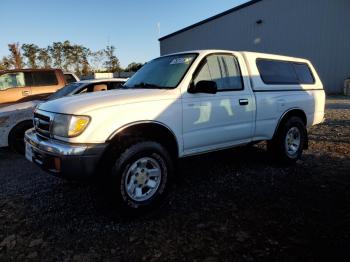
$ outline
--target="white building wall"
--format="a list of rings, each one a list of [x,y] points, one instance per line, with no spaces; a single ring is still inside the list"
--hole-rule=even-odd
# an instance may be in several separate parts
[[[350,0],[263,0],[252,5],[208,22],[160,41],[160,47],[162,55],[180,51],[211,48],[216,49],[242,50],[263,52],[301,57],[311,60],[317,69],[328,93],[341,93],[345,78],[350,77]],[[255,22],[262,19],[261,25]]]

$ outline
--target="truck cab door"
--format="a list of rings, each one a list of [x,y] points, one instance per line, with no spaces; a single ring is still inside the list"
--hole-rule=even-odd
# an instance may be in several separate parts
[[[185,154],[190,154],[213,150],[250,142],[253,134],[254,124],[254,115],[255,105],[253,96],[249,86],[244,85],[238,60],[233,54],[213,54],[206,57],[199,65],[193,77],[192,84],[194,85],[203,80],[216,82],[218,90],[216,94],[198,93],[191,94],[187,93],[183,95],[183,130],[184,148]]]

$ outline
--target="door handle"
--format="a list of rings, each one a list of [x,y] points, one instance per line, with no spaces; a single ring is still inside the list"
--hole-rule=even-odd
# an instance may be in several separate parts
[[[239,104],[243,106],[244,105],[248,105],[249,103],[248,99],[239,99]]]
[[[28,91],[22,91],[22,95],[25,96],[29,95],[31,93]]]

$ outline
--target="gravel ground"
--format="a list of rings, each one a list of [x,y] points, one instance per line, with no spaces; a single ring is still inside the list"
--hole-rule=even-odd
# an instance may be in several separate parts
[[[42,260],[47,261],[155,261],[159,260],[218,261],[350,261],[350,100],[343,97],[332,97],[327,101],[326,122],[310,129],[310,147],[299,162],[293,167],[282,167],[275,164],[266,153],[264,144],[182,160],[178,174],[178,180],[167,205],[146,217],[126,221],[104,197],[99,187],[66,182],[48,175],[16,154],[11,153],[6,149],[0,151],[0,261]]]

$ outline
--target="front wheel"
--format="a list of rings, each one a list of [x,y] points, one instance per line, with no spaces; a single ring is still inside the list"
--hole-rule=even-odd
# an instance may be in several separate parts
[[[302,120],[298,117],[291,117],[280,126],[274,138],[270,141],[268,141],[268,150],[274,154],[277,159],[285,163],[293,163],[300,159],[307,140],[307,131],[305,125]]]
[[[172,160],[167,150],[159,143],[151,141],[145,141],[133,144],[127,148],[121,153],[116,161],[112,170],[112,176],[113,180],[112,184],[114,195],[128,211],[135,212],[146,210],[158,205],[164,201],[166,194],[168,190],[173,170]]]

